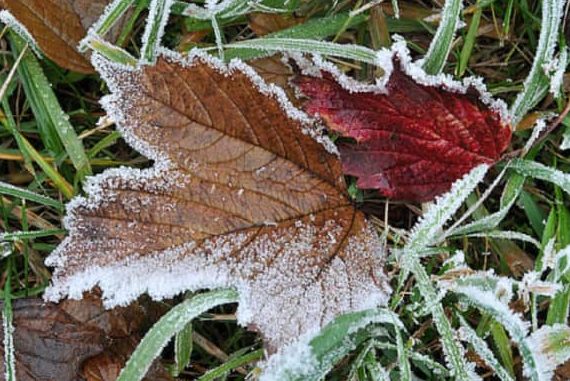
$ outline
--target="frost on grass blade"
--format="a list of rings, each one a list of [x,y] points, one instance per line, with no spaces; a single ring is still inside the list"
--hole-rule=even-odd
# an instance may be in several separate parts
[[[2,315],[3,328],[4,360],[3,366],[5,369],[5,381],[16,381],[16,362],[14,342],[13,337],[14,331],[11,302],[10,300],[4,300],[4,307]]]
[[[308,132],[311,120],[283,100],[283,93],[264,83],[250,68],[237,61],[227,65],[196,53],[184,59],[175,54],[162,53],[154,66],[141,65],[135,69],[111,63],[96,55],[93,61],[111,90],[102,103],[129,144],[155,161],[154,167],[143,170],[122,168],[107,171],[91,180],[86,188],[87,196],[70,202],[65,223],[70,235],[50,256],[48,263],[56,267],[52,284],[45,297],[54,301],[66,296],[79,299],[84,291],[99,285],[109,306],[124,305],[146,292],[156,299],[169,297],[186,290],[226,287],[235,287],[240,293],[238,319],[261,332],[271,346],[279,347],[306,332],[314,332],[340,314],[386,304],[389,289],[383,269],[384,253],[378,238],[361,213],[348,200],[338,157],[330,152]]]
[[[407,249],[417,249],[427,247],[433,242],[437,241],[437,233],[453,215],[469,195],[482,180],[488,169],[488,166],[483,164],[475,168],[468,174],[453,184],[450,191],[436,199],[435,204],[432,204],[428,210],[416,224],[413,229],[407,245]]]
[[[162,37],[165,31],[165,28],[169,18],[171,8],[174,0],[150,0],[149,11],[145,28],[142,38],[141,58],[141,62],[153,64],[157,56]]]
[[[544,326],[532,334],[528,340],[529,347],[533,350],[537,365],[537,370],[543,380],[552,380],[556,367],[570,359],[570,327],[560,324],[556,324],[552,326]],[[525,366],[524,371],[526,376],[533,372]]]
[[[540,163],[529,160],[518,159],[512,161],[511,168],[525,176],[528,176],[536,179],[550,182],[558,186],[567,193],[570,194],[570,174],[561,171],[554,168],[548,167]]]
[[[486,342],[481,338],[477,334],[459,313],[458,315],[462,327],[459,330],[459,335],[460,339],[469,343],[472,345],[475,351],[491,368],[502,381],[515,381],[496,358],[492,351],[488,347]]]
[[[542,5],[541,28],[539,40],[530,72],[524,82],[524,90],[520,92],[511,107],[510,110],[513,125],[518,124],[525,114],[537,104],[547,93],[551,84],[549,76],[551,69],[556,67],[553,64],[554,55],[558,40],[558,31],[563,18],[563,12],[566,0],[543,0]]]
[[[284,347],[274,355],[262,366],[263,372],[259,381],[315,381],[322,380],[335,364],[359,345],[367,336],[361,334],[365,328],[373,324],[391,324],[398,330],[405,328],[395,313],[385,309],[373,309],[340,316],[326,326],[319,332],[310,332],[304,335],[295,342]]]

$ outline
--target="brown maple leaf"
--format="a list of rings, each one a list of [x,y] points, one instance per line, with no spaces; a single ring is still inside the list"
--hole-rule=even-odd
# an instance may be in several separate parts
[[[66,295],[80,297],[82,291],[99,284],[109,305],[126,304],[145,291],[155,298],[164,298],[188,289],[236,287],[240,294],[238,321],[257,327],[272,346],[279,347],[305,332],[317,330],[339,314],[385,304],[389,289],[383,269],[384,254],[376,234],[368,224],[363,214],[354,208],[348,198],[339,160],[330,141],[313,136],[311,121],[288,102],[282,90],[273,85],[268,85],[246,64],[235,62],[229,65],[200,56],[192,56],[184,60],[171,54],[161,56],[155,66],[144,66],[135,70],[115,65],[96,55],[94,60],[113,93],[101,101],[132,146],[157,162],[153,168],[142,170],[125,168],[109,170],[93,180],[87,188],[88,197],[75,199],[68,208],[67,226],[70,234],[49,259],[49,263],[56,266],[53,283],[45,295],[54,301]]]
[[[43,53],[61,67],[81,73],[90,73],[94,71],[87,56],[80,53],[77,48],[80,41],[86,34],[89,27],[97,20],[111,0],[0,0],[0,8],[9,10],[18,21],[24,25],[38,44]],[[118,25],[110,31],[110,39],[115,40],[118,36],[121,27]]]
[[[59,380],[63,381],[98,380],[96,371],[100,374],[114,374],[114,378],[98,378],[107,381],[114,380],[141,338],[142,329],[147,323],[148,312],[140,303],[135,303],[125,308],[118,308],[105,311],[99,297],[89,294],[81,301],[67,300],[59,304],[46,303],[40,299],[19,299],[13,301],[14,346],[16,363],[16,373],[19,381]],[[164,369],[159,363],[155,363],[145,380],[167,380]],[[3,340],[3,332],[0,332],[0,340]],[[6,370],[0,369],[2,376]],[[0,352],[3,356],[3,347]],[[1,368],[5,366],[3,361]]]

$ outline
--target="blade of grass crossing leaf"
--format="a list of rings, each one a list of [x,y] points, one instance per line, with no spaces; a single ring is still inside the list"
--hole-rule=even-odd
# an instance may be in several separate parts
[[[542,17],[539,40],[532,66],[528,76],[524,82],[524,90],[518,95],[510,109],[510,113],[512,120],[512,125],[516,126],[529,110],[533,108],[546,94],[550,85],[549,79],[544,72],[544,65],[548,63],[552,60],[555,48],[557,44],[559,27],[561,23],[565,0],[542,0]]]
[[[277,52],[291,51],[303,53],[316,53],[364,62],[371,64],[376,64],[376,53],[372,50],[362,46],[346,44],[340,44],[324,41],[317,41],[306,39],[282,38],[268,37],[238,42],[226,45],[226,48],[235,49],[255,49],[268,52],[268,51]]]
[[[95,35],[102,37],[108,32],[125,13],[136,0],[115,0],[105,8],[105,10],[96,23],[92,25],[88,32],[87,39],[88,40]],[[80,51],[86,51],[86,41],[85,39],[80,42]]]
[[[496,212],[491,214],[482,206],[478,208],[480,214],[474,213],[475,221],[453,229],[448,235],[452,235],[459,236],[475,232],[495,229],[507,215],[510,209],[515,203],[521,192],[526,177],[514,172],[509,178],[501,196],[500,209]]]
[[[136,67],[137,63],[137,59],[124,50],[99,38],[95,37],[90,39],[88,43],[89,47],[106,58],[112,62],[118,63],[127,66]]]
[[[218,379],[222,377],[232,370],[244,365],[246,365],[254,361],[259,360],[264,356],[264,349],[259,349],[257,350],[234,358],[229,360],[223,364],[215,368],[210,370],[204,375],[197,379],[197,381],[212,381]]]
[[[458,23],[460,19],[460,13],[462,6],[462,0],[446,0],[442,12],[442,16],[440,24],[432,40],[424,58],[423,65],[424,70],[429,74],[437,74],[441,72],[445,64],[451,49]]]
[[[172,0],[151,0],[149,7],[149,12],[146,25],[142,39],[143,43],[141,50],[141,62],[148,63],[154,63],[164,30],[169,17],[170,10],[173,2]]]
[[[458,69],[457,73],[460,77],[464,75],[468,65],[476,39],[483,10],[481,6],[481,1],[477,1],[477,6],[470,23],[468,31],[465,37],[465,41],[460,55]]]
[[[235,303],[239,300],[236,290],[228,290],[218,290],[196,295],[192,298],[186,300],[173,308],[166,314],[152,327],[141,341],[122,370],[116,381],[138,381],[142,379],[150,367],[155,358],[159,355],[161,351],[175,334],[183,329],[188,323],[201,314],[216,306],[224,304]]]
[[[0,194],[3,194],[35,202],[39,204],[50,206],[55,208],[59,210],[63,210],[63,204],[58,201],[53,199],[49,197],[43,196],[36,193],[23,188],[16,187],[10,184],[5,183],[0,181]]]
[[[57,144],[61,143],[77,171],[79,180],[91,173],[91,168],[82,144],[69,121],[69,117],[63,112],[55,95],[36,58],[33,54],[29,53],[24,56],[21,63],[18,67],[19,76],[35,116],[38,120],[38,124],[42,129],[42,123],[46,124],[44,133],[42,137],[49,133],[51,140],[59,140]],[[19,54],[25,46],[25,42],[18,36],[14,33],[10,33],[10,39],[15,55]],[[51,149],[56,148],[54,152],[59,153],[62,151],[53,146],[47,148]],[[56,136],[51,136],[54,131]]]
[[[358,15],[350,18],[349,13],[341,13],[333,16],[307,20],[307,22],[279,31],[269,34],[262,38],[280,38],[303,39],[311,39],[316,40],[328,37],[335,34],[341,28],[346,24],[348,28],[353,27],[362,23],[366,20],[366,16],[362,15]],[[256,49],[238,48],[240,49],[228,49],[225,53],[225,59],[229,60],[233,58],[239,58],[245,60],[253,59],[267,54],[266,52]]]

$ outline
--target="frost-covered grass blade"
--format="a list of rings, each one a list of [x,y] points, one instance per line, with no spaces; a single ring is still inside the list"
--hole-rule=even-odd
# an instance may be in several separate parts
[[[117,381],[137,381],[142,380],[155,358],[160,355],[161,350],[165,347],[175,334],[183,330],[186,325],[201,314],[219,305],[233,303],[237,302],[238,298],[237,292],[233,290],[219,290],[197,295],[175,306],[166,314],[153,326],[142,340],[135,351],[130,358],[121,372]]]

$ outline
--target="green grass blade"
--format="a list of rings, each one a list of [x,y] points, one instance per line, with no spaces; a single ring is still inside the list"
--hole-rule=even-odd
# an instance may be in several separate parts
[[[494,320],[490,320],[490,330],[491,336],[493,340],[494,345],[502,363],[511,376],[515,376],[513,353],[510,340],[503,326]]]
[[[161,351],[176,333],[182,330],[188,323],[201,314],[216,306],[224,304],[235,303],[238,301],[238,293],[234,290],[228,289],[226,290],[218,290],[196,295],[192,298],[185,301],[174,307],[157,322],[147,333],[141,341],[133,353],[118,377],[116,381],[137,381],[142,380],[155,358],[159,355]]]
[[[525,375],[532,381],[545,381],[545,379],[539,370],[540,365],[528,339],[528,324],[521,319],[520,315],[516,314],[505,304],[498,300],[495,294],[489,291],[482,291],[474,287],[454,287],[453,291],[465,297],[466,301],[471,305],[488,314],[503,325],[509,333],[511,337],[517,344],[527,372]]]
[[[408,352],[404,345],[404,342],[400,331],[396,329],[397,354],[398,361],[399,367],[399,375],[401,381],[410,381],[413,379],[410,364],[408,357]]]
[[[209,371],[201,377],[196,380],[198,381],[212,381],[218,379],[222,377],[230,371],[234,369],[260,359],[264,356],[264,349],[258,349],[258,350],[248,353],[244,355],[233,358],[229,360],[223,364]]]
[[[470,343],[475,351],[495,373],[502,381],[515,381],[511,376],[499,362],[485,341],[477,335],[475,331],[466,321],[461,315],[458,315],[461,326],[461,336],[469,343]]]
[[[537,179],[550,182],[558,186],[567,193],[570,194],[570,174],[565,173],[554,168],[548,167],[542,164],[529,160],[517,159],[512,162],[511,168],[523,175]]]
[[[2,105],[6,118],[2,120],[4,126],[13,136],[20,150],[24,156],[37,163],[47,176],[65,197],[68,199],[72,198],[74,194],[74,188],[60,175],[58,171],[51,166],[42,156],[16,128],[14,120],[10,110],[9,105],[6,99],[2,99]]]
[[[47,229],[49,230],[31,231],[27,231],[4,233],[0,233],[0,240],[9,241],[31,239],[52,236],[66,233],[66,230],[62,229]]]
[[[462,346],[455,340],[455,333],[445,314],[442,304],[438,302],[438,294],[429,277],[426,270],[421,264],[418,254],[421,250],[431,245],[437,238],[438,233],[476,187],[482,180],[488,169],[487,165],[480,165],[472,170],[469,174],[454,183],[451,190],[437,200],[424,215],[421,221],[416,224],[401,256],[401,266],[404,273],[413,273],[420,292],[425,301],[432,301],[429,308],[437,329],[441,337],[441,341],[448,365],[455,373],[456,377],[463,379],[469,379],[472,375],[464,355]]]
[[[3,194],[35,202],[39,204],[50,206],[55,208],[59,210],[63,210],[63,204],[58,201],[51,198],[36,193],[23,188],[16,187],[10,184],[5,183],[0,181],[0,194]]]
[[[367,18],[363,15],[358,15],[350,17],[349,13],[342,13],[331,16],[315,19],[311,19],[304,23],[276,32],[269,34],[262,38],[279,38],[308,39],[319,40],[336,34],[338,30],[345,26],[348,28],[362,24]],[[228,49],[225,53],[225,59],[229,60],[233,58],[239,58],[245,60],[253,59],[265,55],[266,52],[254,49],[239,48],[241,49]]]
[[[2,316],[3,320],[4,342],[4,356],[5,378],[6,381],[16,381],[16,362],[13,336],[14,330],[13,323],[13,319],[11,287],[11,262],[10,260],[6,270],[7,275],[7,279],[5,280],[3,300],[3,311]]]
[[[91,173],[90,164],[82,144],[69,120],[68,116],[63,112],[55,95],[35,56],[27,52],[18,67],[18,74],[38,123],[43,140],[48,148],[57,153],[62,151],[58,148],[61,143],[77,171],[80,180]],[[16,58],[25,46],[24,40],[14,33],[10,33],[10,40]]]
[[[123,49],[122,49],[99,38],[91,38],[87,43],[89,47],[109,60],[109,61],[132,67],[136,67],[137,63],[137,59]]]
[[[562,17],[565,0],[542,0],[542,17],[539,41],[531,69],[524,83],[524,90],[519,93],[510,110],[513,125],[518,124],[528,111],[534,107],[546,94],[550,86],[550,81],[544,70],[544,65],[548,63],[552,60],[558,37],[558,33]]]
[[[91,36],[96,35],[103,38],[136,0],[115,0],[105,8],[105,10],[96,23],[92,25],[88,32],[87,40],[83,40],[80,44],[80,51],[84,51],[85,47]]]
[[[457,27],[460,17],[460,12],[462,7],[461,0],[446,0],[445,4],[442,11],[442,18],[439,26],[431,42],[427,52],[424,58],[423,65],[424,70],[429,74],[439,74],[443,69],[451,49]]]
[[[477,6],[470,23],[468,31],[465,37],[465,41],[459,58],[459,63],[457,73],[460,77],[464,75],[468,65],[469,59],[470,59],[477,35],[477,31],[478,31],[482,14],[483,9],[481,6],[481,1],[477,1]]]
[[[362,46],[345,44],[341,44],[325,41],[318,41],[306,39],[286,38],[281,38],[270,37],[241,41],[224,46],[229,49],[254,49],[266,52],[275,52],[290,51],[305,53],[315,53],[332,56],[364,62],[371,64],[376,64],[376,52],[371,49]]]
[[[193,350],[193,342],[192,338],[193,328],[192,323],[188,323],[182,330],[175,335],[175,342],[174,346],[175,358],[175,364],[174,366],[175,370],[173,375],[176,377],[187,367],[190,362],[191,355]]]
[[[161,39],[167,22],[169,17],[170,10],[173,0],[151,0],[149,8],[149,12],[146,25],[142,39],[143,43],[141,50],[141,62],[148,63],[154,63],[156,59],[156,55],[161,42]]]

